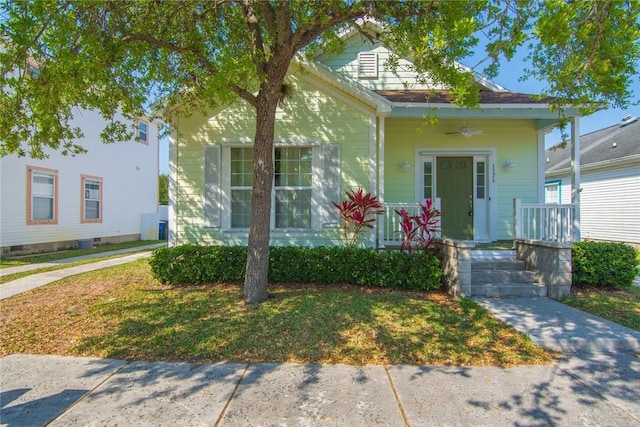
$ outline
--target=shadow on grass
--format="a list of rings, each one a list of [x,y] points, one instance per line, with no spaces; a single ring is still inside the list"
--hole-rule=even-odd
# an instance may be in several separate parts
[[[550,356],[527,339],[496,320],[472,301],[462,300],[455,310],[423,297],[412,298],[396,293],[347,288],[274,287],[268,301],[256,307],[245,307],[240,287],[233,285],[210,285],[160,291],[138,290],[134,296],[107,302],[92,308],[91,315],[103,317],[106,322],[115,326],[98,335],[83,339],[74,351],[81,354],[99,354],[114,358],[203,362],[231,361],[238,362],[276,362],[374,364],[398,364],[507,365],[550,362]]]

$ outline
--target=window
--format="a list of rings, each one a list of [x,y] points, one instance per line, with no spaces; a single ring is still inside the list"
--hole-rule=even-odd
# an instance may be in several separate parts
[[[85,223],[102,222],[102,178],[83,175],[81,177],[82,199],[83,201],[81,209],[81,223]]]
[[[137,138],[138,142],[145,143],[143,144],[148,144],[149,142],[148,137],[149,139],[148,131],[149,123],[143,120],[139,120],[138,123],[138,133]]]
[[[231,148],[230,173],[231,213],[231,228],[249,228],[251,216],[251,199],[253,180],[253,148]]]
[[[27,166],[27,191],[28,195],[27,210],[27,225],[48,224],[57,224],[57,193],[58,179],[56,170]]]
[[[275,229],[291,228],[306,229],[311,228],[312,167],[312,147],[292,147],[282,148],[276,147],[274,153],[275,183]]]
[[[561,204],[560,181],[552,181],[545,183],[545,204]]]
[[[486,182],[485,161],[478,161],[476,164],[476,199],[484,199],[486,194]]]
[[[339,201],[341,196],[340,149],[339,144],[313,145],[283,145],[275,146],[273,151],[274,167],[270,226],[274,230],[298,230],[302,231],[319,230],[324,227],[335,227],[340,225],[340,217],[337,209],[331,209],[331,201]],[[204,187],[203,191],[204,225],[210,227],[220,227],[224,230],[245,230],[250,227],[251,221],[253,174],[253,146],[221,146],[211,145],[205,148]]]
[[[376,53],[368,52],[362,52],[358,54],[358,78],[378,78],[378,57]]]
[[[423,199],[433,199],[433,163],[430,161],[423,161]]]

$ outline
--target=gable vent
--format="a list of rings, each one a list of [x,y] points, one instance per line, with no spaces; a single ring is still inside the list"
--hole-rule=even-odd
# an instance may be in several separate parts
[[[372,53],[369,52],[365,53],[358,53],[358,78],[374,78],[378,77],[378,58],[377,53]]]

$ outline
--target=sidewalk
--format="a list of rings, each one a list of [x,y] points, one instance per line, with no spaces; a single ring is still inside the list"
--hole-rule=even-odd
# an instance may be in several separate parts
[[[0,359],[2,375],[1,424],[11,426],[272,426],[464,426],[549,425],[564,426],[585,425],[640,426],[640,360],[635,356],[618,354],[590,356],[576,355],[545,366],[525,366],[506,369],[497,367],[373,366],[220,363],[208,364],[128,362],[123,360],[50,356],[12,355]]]
[[[64,259],[54,262],[34,264],[16,267],[6,268],[0,270],[0,276],[52,266],[57,266],[82,260],[106,257],[134,252],[138,252],[137,253],[120,257],[81,265],[32,275],[2,284],[0,284],[0,300],[25,292],[61,279],[66,277],[130,262],[151,256],[151,250],[166,245],[166,243],[160,243],[151,245],[137,247],[71,258]]]

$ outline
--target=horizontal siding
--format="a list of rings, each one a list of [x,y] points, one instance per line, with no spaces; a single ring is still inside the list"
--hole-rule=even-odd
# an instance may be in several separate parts
[[[176,171],[177,175],[176,234],[178,243],[197,242],[212,244],[246,244],[246,233],[222,232],[217,228],[204,228],[203,184],[204,180],[204,146],[208,144],[252,144],[255,132],[255,111],[245,103],[240,101],[215,114],[202,116],[195,115],[180,121]],[[369,187],[369,116],[362,111],[357,101],[350,99],[343,100],[328,95],[312,83],[292,75],[286,80],[293,87],[293,96],[278,109],[275,139],[293,138],[310,139],[319,144],[341,144],[342,193],[348,188]],[[340,237],[335,229],[326,229],[319,233],[299,233],[285,234],[273,232],[272,244],[285,244],[295,238],[296,243],[307,245],[334,244]]]
[[[640,164],[635,166],[616,169],[603,170],[595,172],[582,172],[581,177],[581,191],[580,195],[581,207],[581,235],[583,239],[605,240],[640,244]],[[571,177],[562,177],[562,203],[571,203]]]
[[[79,143],[87,149],[88,153],[70,157],[51,152],[49,159],[39,160],[9,156],[0,159],[1,180],[0,185],[0,243],[2,247],[56,242],[92,238],[122,236],[141,233],[141,215],[157,213],[158,193],[158,138],[156,126],[149,126],[150,143],[146,145],[133,141],[111,144],[102,144],[98,135],[105,124],[96,113],[84,112],[76,118],[75,124],[83,129],[85,136]],[[58,224],[46,225],[27,225],[27,165],[58,170]],[[103,185],[103,222],[81,224],[81,175],[101,176]]]
[[[408,61],[404,59],[399,59],[399,65],[395,73],[388,69],[385,65],[389,58],[390,50],[378,43],[373,44],[359,36],[355,36],[349,40],[344,50],[339,55],[326,55],[320,56],[317,60],[330,68],[355,80],[364,87],[375,90],[400,90],[409,88],[414,89],[436,89],[439,87],[432,84],[419,84],[416,79],[417,75],[411,68],[412,64]],[[360,78],[358,75],[358,54],[362,52],[367,52],[376,53],[378,57],[378,78]]]
[[[416,181],[415,162],[416,149],[436,149],[444,151],[450,150],[495,148],[497,157],[496,162],[496,177],[497,199],[492,203],[497,203],[497,239],[512,239],[513,231],[513,198],[520,198],[525,203],[537,203],[539,181],[537,163],[538,156],[537,141],[537,133],[532,122],[525,120],[467,120],[466,125],[483,130],[483,134],[469,138],[445,134],[458,128],[463,124],[458,120],[440,120],[436,126],[425,126],[424,121],[411,119],[386,119],[385,124],[385,182],[384,197],[386,202],[414,202]],[[518,166],[510,170],[506,170],[501,166],[507,161],[511,161]],[[405,161],[411,164],[410,172],[401,170],[399,164]]]

